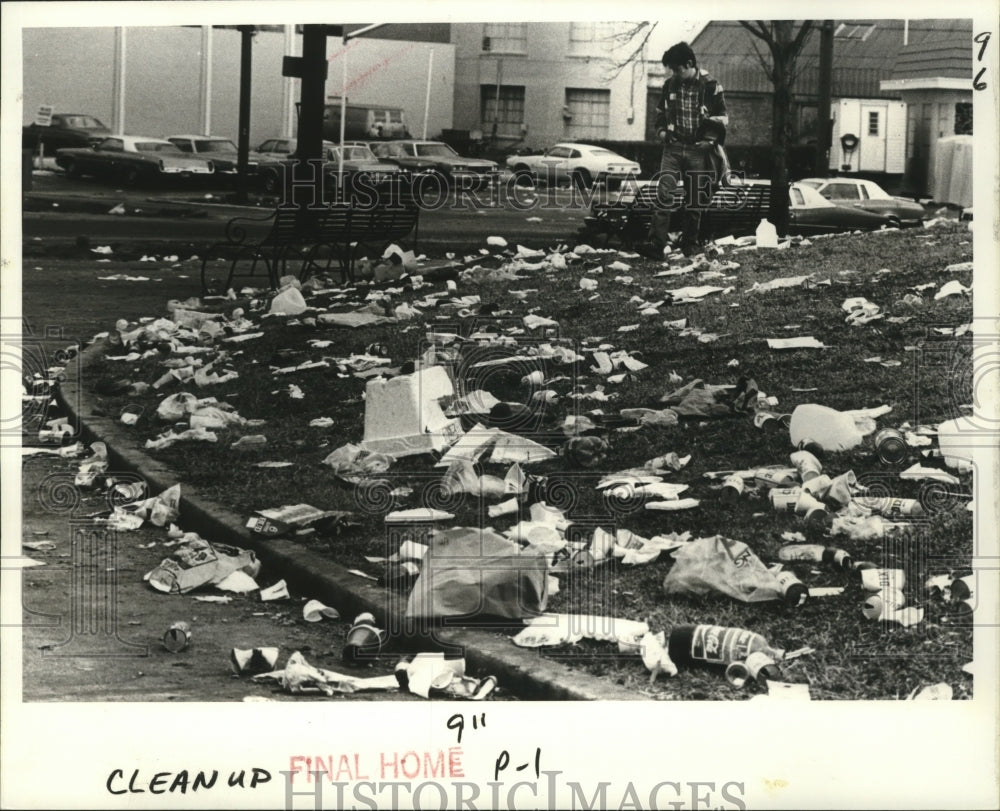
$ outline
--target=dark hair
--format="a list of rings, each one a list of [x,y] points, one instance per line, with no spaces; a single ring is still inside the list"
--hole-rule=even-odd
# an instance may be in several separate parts
[[[679,42],[665,51],[662,57],[662,62],[665,67],[683,67],[686,63],[691,62],[693,66],[697,67],[697,59],[691,47],[685,42]]]

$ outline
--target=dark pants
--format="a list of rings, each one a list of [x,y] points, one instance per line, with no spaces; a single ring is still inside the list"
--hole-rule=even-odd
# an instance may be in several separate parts
[[[657,208],[653,214],[648,239],[666,245],[669,241],[669,231],[681,230],[681,246],[691,246],[697,244],[702,210],[707,207],[710,200],[714,166],[711,160],[712,145],[700,146],[677,143],[664,145],[657,187]]]

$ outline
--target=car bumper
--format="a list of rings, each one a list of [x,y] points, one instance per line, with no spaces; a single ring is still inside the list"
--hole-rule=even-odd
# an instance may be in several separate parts
[[[215,173],[213,169],[207,168],[170,167],[169,167],[160,167],[159,171],[161,175],[181,176],[194,175],[204,176],[211,175]]]

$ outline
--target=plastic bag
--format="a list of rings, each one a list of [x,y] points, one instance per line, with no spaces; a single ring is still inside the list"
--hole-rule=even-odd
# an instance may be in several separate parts
[[[458,527],[434,535],[431,548],[424,557],[421,572],[411,591],[406,611],[408,618],[437,619],[448,617],[491,617],[517,619],[534,616],[544,611],[548,596],[547,561],[542,554],[522,553],[518,544],[488,529]]]
[[[745,543],[720,536],[713,536],[692,541],[673,553],[675,562],[663,581],[664,591],[668,594],[688,594],[700,596],[716,591],[745,602],[757,602],[782,599],[782,591],[776,577],[749,548]]]

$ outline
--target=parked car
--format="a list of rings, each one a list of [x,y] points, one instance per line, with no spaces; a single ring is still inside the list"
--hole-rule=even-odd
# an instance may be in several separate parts
[[[197,155],[211,160],[214,165],[216,174],[231,175],[237,174],[239,153],[237,145],[231,140],[220,136],[198,135],[174,135],[165,138],[185,153]],[[256,174],[261,156],[251,149],[248,153],[248,175]]]
[[[23,146],[37,151],[39,144],[43,145],[45,154],[52,155],[59,149],[64,148],[84,147],[96,145],[105,137],[111,135],[110,129],[94,116],[83,114],[56,113],[51,116],[51,124],[47,127],[39,126],[33,123],[23,128]]]
[[[296,148],[296,139],[292,138],[273,138],[265,140],[254,150],[263,157],[274,158],[280,159],[290,157]]]
[[[156,179],[206,177],[215,174],[213,161],[185,154],[171,142],[163,139],[141,136],[112,136],[104,139],[92,148],[73,148],[61,149],[56,152],[56,163],[71,177],[90,175],[123,182],[132,185]]]
[[[853,207],[888,217],[894,226],[918,226],[928,216],[923,206],[904,198],[891,196],[876,183],[870,180],[841,177],[833,178],[808,178],[798,181],[800,184],[811,187],[828,200],[838,205]]]
[[[891,224],[889,217],[849,206],[839,206],[824,198],[812,187],[793,182],[789,189],[789,234],[806,236],[848,230],[875,230]],[[703,229],[701,235],[702,239],[717,238],[727,235],[742,236],[753,234],[760,220],[767,217],[770,203],[770,180],[750,180],[736,186],[723,186],[715,192],[702,220]],[[589,236],[604,234],[620,236],[625,242],[638,242],[645,238],[656,201],[656,180],[625,182],[617,196],[609,202],[594,201],[584,227]]]
[[[451,146],[443,142],[423,140],[395,140],[371,144],[372,150],[381,159],[395,164],[412,173],[432,172],[437,175],[449,186],[457,184],[460,178],[462,183],[474,186],[480,186],[490,183],[496,176],[499,167],[494,161],[460,156]]]
[[[637,179],[640,172],[640,164],[602,147],[577,143],[559,143],[538,155],[511,155],[506,160],[507,167],[513,172],[518,180],[544,181],[551,185],[564,181],[570,181],[582,188],[589,187],[596,181],[622,181],[629,178]]]
[[[790,218],[789,233],[805,236],[849,230],[877,230],[885,226],[892,226],[897,224],[893,217],[887,214],[852,205],[842,205],[824,197],[813,187],[805,182],[800,181],[790,186]]]
[[[284,171],[291,166],[292,157],[297,145],[296,139],[272,139],[262,144],[272,148],[289,149],[289,152],[279,151],[263,155],[258,171],[259,177],[265,191],[272,194],[276,193],[282,188]],[[343,169],[346,174],[364,173],[374,182],[380,182],[401,171],[399,166],[379,160],[365,144],[345,144],[343,152]],[[340,168],[341,148],[333,142],[323,141],[324,170],[328,178],[336,175]]]

